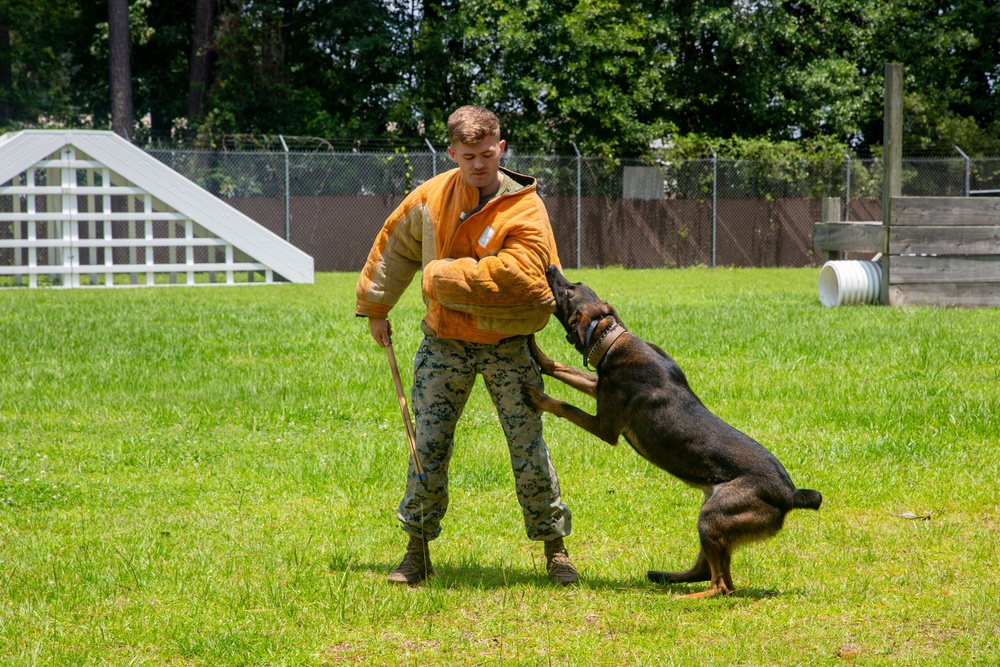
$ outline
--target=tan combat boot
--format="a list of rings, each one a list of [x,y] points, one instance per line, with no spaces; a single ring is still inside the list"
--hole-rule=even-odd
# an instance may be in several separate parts
[[[565,586],[577,581],[578,573],[570,561],[567,551],[563,543],[563,537],[545,542],[545,551],[547,571],[550,580]]]
[[[391,583],[415,585],[422,582],[434,573],[429,554],[428,542],[424,539],[411,536],[402,561],[398,567],[389,575],[388,579]]]

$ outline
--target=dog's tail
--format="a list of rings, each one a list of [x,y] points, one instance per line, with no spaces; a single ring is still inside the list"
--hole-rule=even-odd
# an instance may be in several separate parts
[[[793,507],[800,509],[809,509],[818,510],[823,500],[821,493],[815,490],[809,489],[796,489],[793,495]]]

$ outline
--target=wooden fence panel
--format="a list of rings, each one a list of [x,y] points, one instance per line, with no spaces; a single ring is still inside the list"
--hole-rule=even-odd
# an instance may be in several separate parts
[[[818,249],[833,251],[878,252],[884,250],[885,238],[885,228],[879,220],[875,222],[826,223],[818,223],[814,225],[814,246]]]
[[[966,256],[949,257],[945,256],[919,256],[902,255],[890,257],[889,285],[907,283],[1000,283],[1000,255]],[[1000,291],[1000,285],[994,285],[993,289]]]
[[[891,226],[995,226],[1000,225],[1000,198],[944,197],[892,197]]]
[[[888,272],[889,304],[894,305],[927,305],[973,307],[1000,307],[1000,198],[940,197],[893,197],[889,237],[889,268]]]
[[[1000,253],[1000,226],[893,226],[889,233],[889,252],[893,255],[922,254],[955,255],[992,255]]]
[[[891,198],[889,226],[878,223],[831,223],[826,221],[814,224],[814,245],[819,252],[857,250],[873,251],[882,239],[886,244],[887,256],[883,257],[883,300],[887,294],[889,305],[923,305],[973,307],[1000,307],[1000,198],[942,197],[896,197]]]
[[[889,290],[890,303],[894,306],[916,306],[920,305],[960,307],[965,308],[1000,307],[1000,288],[994,283],[911,283],[890,285]]]

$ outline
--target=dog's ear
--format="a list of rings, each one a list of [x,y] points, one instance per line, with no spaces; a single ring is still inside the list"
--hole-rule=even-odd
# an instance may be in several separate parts
[[[577,342],[575,333],[579,331],[578,326],[582,316],[578,313],[574,313],[569,318],[565,324],[566,332],[567,330],[566,340],[570,343],[575,345]]]
[[[579,320],[579,314],[572,314],[566,322],[565,325],[566,333],[566,339],[570,344],[575,344],[574,333],[576,330],[576,325]]]
[[[609,313],[614,317],[616,322],[621,325],[624,326],[624,325],[619,316],[615,308],[610,304],[605,303],[605,304],[609,310]]]
[[[578,343],[582,345],[586,345],[588,336],[590,332],[592,320],[585,315],[581,315],[576,323],[575,329]],[[570,340],[571,343],[575,341]]]

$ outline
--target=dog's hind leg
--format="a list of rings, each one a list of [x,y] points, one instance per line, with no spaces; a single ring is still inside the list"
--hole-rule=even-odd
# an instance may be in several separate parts
[[[707,590],[690,594],[677,596],[678,598],[691,599],[697,599],[730,594],[735,590],[730,572],[731,552],[729,548],[722,544],[717,543],[709,545],[703,545],[703,553],[707,552],[706,560],[709,564],[711,572],[709,579],[711,585]]]
[[[753,484],[735,480],[726,484],[716,486],[707,497],[699,516],[698,527],[702,551],[711,571],[709,590],[681,597],[697,598],[731,594],[735,589],[731,573],[731,555],[733,550],[743,544],[766,539],[779,531],[783,522],[784,512],[759,497]]]
[[[730,572],[731,550],[724,537],[712,535],[711,527],[699,519],[699,532],[701,547],[696,563],[691,569],[681,572],[669,572],[649,571],[646,576],[652,581],[659,583],[683,583],[707,581],[712,583],[707,590],[690,594],[677,596],[677,598],[697,599],[721,595],[727,595],[735,591]]]
[[[668,584],[698,582],[707,581],[711,581],[711,569],[703,551],[700,551],[695,564],[689,569],[685,571],[678,571],[674,572],[653,570],[647,571],[647,578],[654,583],[661,583]]]
[[[699,518],[699,535],[701,546],[695,564],[689,569],[685,571],[647,571],[647,577],[651,582],[668,584],[712,581],[712,571],[704,546],[704,536],[702,532],[702,522]],[[712,488],[703,489],[704,497],[703,509],[714,491]]]
[[[706,546],[703,547],[694,566],[687,571],[677,572],[648,571],[647,576],[650,581],[669,584],[710,581],[711,585],[707,590],[690,594],[676,596],[680,598],[695,599],[728,594],[735,590],[731,577],[730,568],[731,556],[729,550],[717,544],[707,545],[710,556],[706,556]]]

